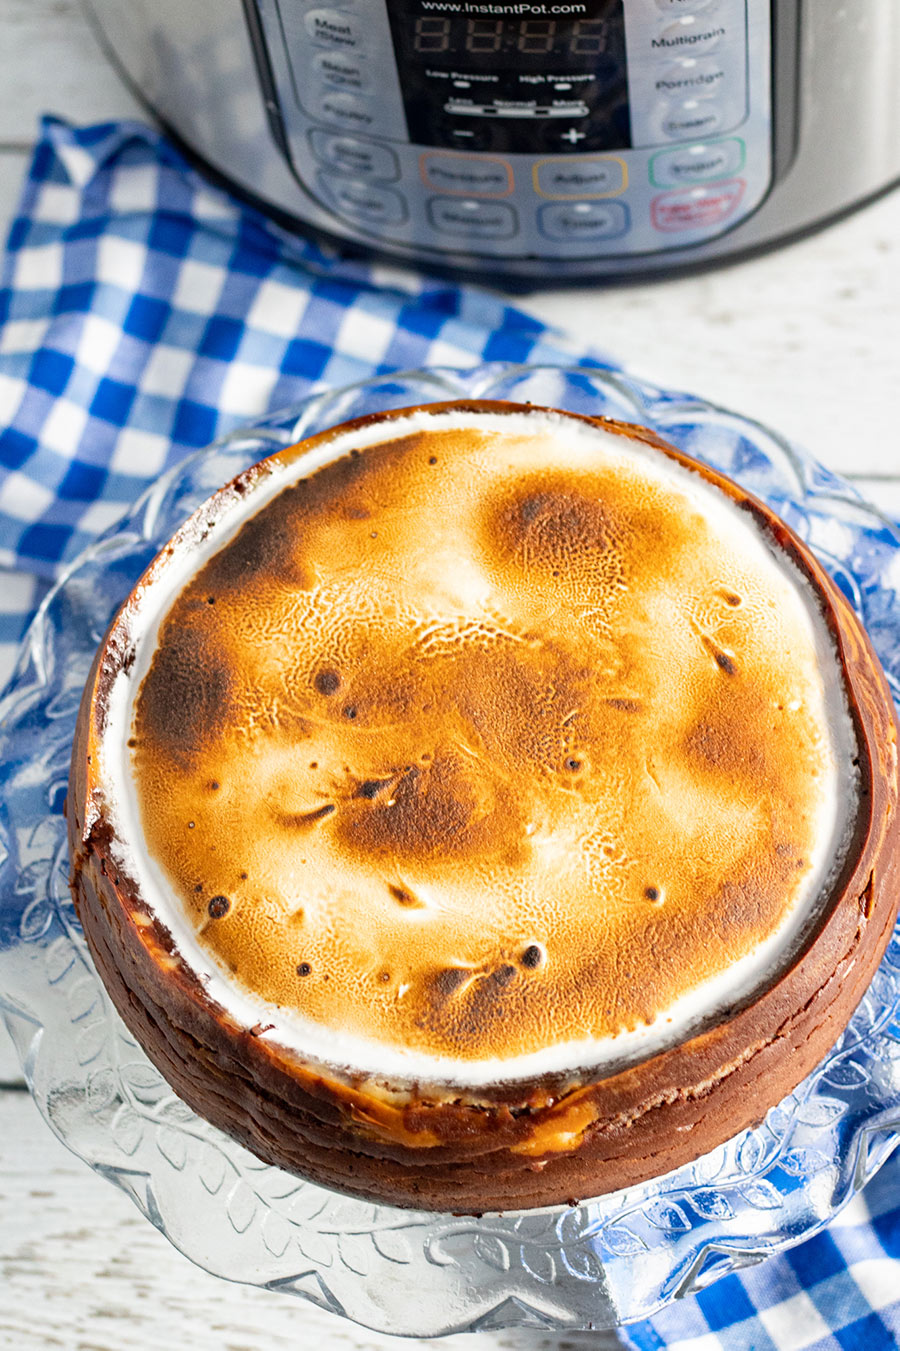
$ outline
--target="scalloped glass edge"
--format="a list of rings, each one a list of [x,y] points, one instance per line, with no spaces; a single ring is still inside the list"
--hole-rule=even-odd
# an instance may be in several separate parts
[[[300,1296],[377,1331],[423,1336],[514,1326],[573,1332],[637,1320],[729,1273],[801,1241],[822,1228],[884,1162],[900,1138],[900,933],[896,932],[867,995],[828,1058],[762,1124],[682,1169],[646,1184],[572,1207],[462,1218],[372,1205],[304,1182],[264,1165],[182,1105],[125,1030],[93,970],[68,893],[63,805],[76,709],[93,654],[115,609],[145,566],[195,506],[248,464],[304,436],[365,412],[453,398],[507,398],[643,423],[736,479],[779,512],[819,556],[865,621],[896,698],[900,684],[900,532],[850,486],[761,425],[682,393],[665,391],[611,369],[495,365],[465,371],[433,370],[394,374],[311,397],[195,454],[151,486],[128,515],[73,563],[46,597],[26,637],[15,675],[0,703],[0,1001],[37,1106],[58,1137],[88,1164],[128,1193],[148,1219],[195,1263],[222,1277]]]

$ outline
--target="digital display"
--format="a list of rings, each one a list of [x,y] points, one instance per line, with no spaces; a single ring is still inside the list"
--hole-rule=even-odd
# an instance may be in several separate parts
[[[550,54],[595,55],[604,51],[606,40],[606,25],[601,20],[579,20],[567,23],[555,20],[495,20],[469,19],[465,21],[465,30],[451,18],[420,17],[415,20],[414,48],[418,52],[442,53],[454,51],[487,52],[515,51],[519,53],[543,55]]]
[[[624,0],[588,0],[565,7],[573,12],[562,17],[524,17],[524,10],[547,12],[545,5],[445,3],[440,0],[389,0],[390,20],[411,141],[418,144],[476,150],[555,154],[624,148],[631,146],[625,51]]]

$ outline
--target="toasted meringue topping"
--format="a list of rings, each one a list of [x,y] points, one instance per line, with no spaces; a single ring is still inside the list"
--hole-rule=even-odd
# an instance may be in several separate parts
[[[645,442],[559,414],[422,412],[386,419],[281,454],[253,488],[213,517],[209,534],[159,568],[128,618],[137,657],[104,742],[129,864],[185,954],[224,1003],[235,997],[266,1033],[325,1061],[385,1074],[401,1065],[422,1075],[501,1077],[646,1053],[770,979],[789,959],[843,858],[854,813],[853,736],[836,654],[810,583],[727,495]]]

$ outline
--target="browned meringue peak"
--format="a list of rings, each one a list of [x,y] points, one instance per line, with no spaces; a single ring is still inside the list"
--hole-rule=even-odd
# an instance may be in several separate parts
[[[470,417],[465,427],[434,418],[403,436],[378,422],[371,435],[387,438],[284,487],[200,568],[171,606],[136,704],[134,769],[146,840],[209,952],[247,991],[323,1026],[381,1044],[466,1061],[520,1057],[550,1045],[611,1037],[657,1020],[681,998],[758,950],[801,904],[811,906],[833,863],[836,772],[831,726],[846,714],[822,688],[823,627],[809,589],[762,538],[749,515],[646,444],[580,426],[577,457],[564,420]]]

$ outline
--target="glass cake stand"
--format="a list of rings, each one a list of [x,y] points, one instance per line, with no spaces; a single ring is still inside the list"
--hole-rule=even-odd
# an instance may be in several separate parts
[[[692,397],[664,391],[608,369],[488,366],[465,372],[412,371],[317,395],[192,457],[151,487],[124,521],[81,556],[46,598],[27,638],[0,716],[0,1002],[38,1108],[63,1143],[129,1195],[148,1219],[194,1262],[225,1278],[292,1293],[375,1330],[421,1336],[516,1325],[572,1331],[634,1320],[815,1233],[866,1182],[900,1140],[900,934],[896,934],[866,997],[829,1057],[757,1127],[693,1163],[652,1182],[572,1207],[463,1218],[373,1205],[312,1185],[264,1164],[194,1115],[173,1093],[124,1028],[95,973],[71,902],[63,814],[71,742],[79,699],[93,656],[114,611],[158,549],[200,502],[250,463],[311,433],[363,413],[459,397],[502,398],[637,421],[655,429],[686,451],[733,476],[782,515],[817,554],[860,613],[897,695],[900,677],[900,533],[843,482],[761,426]]]

